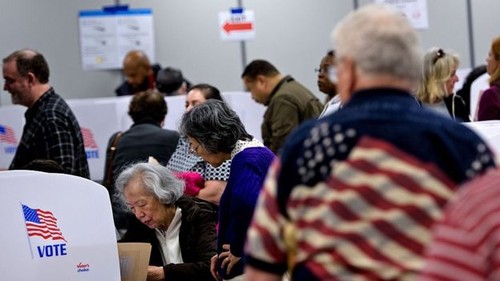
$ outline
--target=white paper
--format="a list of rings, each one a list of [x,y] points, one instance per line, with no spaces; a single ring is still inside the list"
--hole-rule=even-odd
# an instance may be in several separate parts
[[[428,21],[428,17],[427,0],[375,0],[375,3],[382,3],[387,4],[392,6],[406,15],[410,23],[417,29],[427,29],[429,26]]]
[[[84,70],[101,69],[118,69],[122,67],[123,58],[128,51],[136,49],[144,51],[150,60],[154,62],[154,35],[152,13],[150,9],[138,9],[134,10],[129,10],[113,12],[98,11],[81,11],[79,16],[80,34],[81,54],[82,66]]]

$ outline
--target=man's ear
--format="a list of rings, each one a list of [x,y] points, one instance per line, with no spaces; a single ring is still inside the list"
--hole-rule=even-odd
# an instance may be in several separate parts
[[[357,77],[356,68],[355,62],[350,58],[347,57],[342,59],[342,74],[341,72],[342,77],[338,77],[342,80],[342,86],[340,94],[341,99],[344,104],[350,100],[352,94],[356,89],[356,81]]]
[[[254,83],[255,83],[255,86],[260,87],[258,88],[268,90],[271,91],[267,88],[269,87],[268,78],[266,76],[262,75],[257,75],[257,76]]]
[[[256,80],[255,78],[255,82],[262,84],[266,84],[267,80],[267,78],[263,75],[257,75]]]
[[[37,80],[36,76],[31,72],[28,72],[28,75],[27,73],[26,78],[28,82],[30,85],[34,85]]]

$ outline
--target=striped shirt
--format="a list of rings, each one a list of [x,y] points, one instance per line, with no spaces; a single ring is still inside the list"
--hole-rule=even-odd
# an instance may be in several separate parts
[[[500,242],[500,170],[495,170],[465,185],[446,209],[443,220],[435,228],[433,241],[428,250],[426,264],[419,280],[423,281],[432,280],[465,280],[469,281],[492,280],[500,280],[500,256],[499,252]]]

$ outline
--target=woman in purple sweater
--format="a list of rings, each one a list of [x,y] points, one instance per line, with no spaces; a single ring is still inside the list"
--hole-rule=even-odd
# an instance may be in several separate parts
[[[251,220],[258,196],[269,167],[274,159],[274,154],[259,141],[248,134],[236,113],[223,102],[216,100],[210,100],[202,104],[196,106],[183,116],[180,128],[181,133],[188,138],[191,152],[201,157],[207,162],[216,167],[220,165],[226,160],[231,159],[230,175],[220,201],[219,210],[219,223],[217,247],[217,255],[212,258],[211,271],[215,278],[227,280],[243,280],[243,263],[241,259],[247,231]]]
[[[478,107],[477,121],[490,120],[500,120],[500,36],[493,39],[490,50],[488,56],[486,60],[487,64],[487,71],[490,76],[489,83],[491,87],[485,90],[481,96]]]

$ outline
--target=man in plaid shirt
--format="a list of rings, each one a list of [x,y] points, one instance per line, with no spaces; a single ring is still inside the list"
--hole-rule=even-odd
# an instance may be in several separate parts
[[[83,139],[79,125],[73,113],[67,104],[53,89],[49,83],[49,67],[43,55],[33,50],[23,49],[14,52],[3,59],[3,65],[4,89],[10,93],[13,104],[17,104],[29,107],[25,114],[26,122],[23,130],[23,134],[13,160],[9,169],[22,169],[33,160],[44,159],[54,160],[61,165],[66,173],[89,178],[89,170],[84,147]]]

